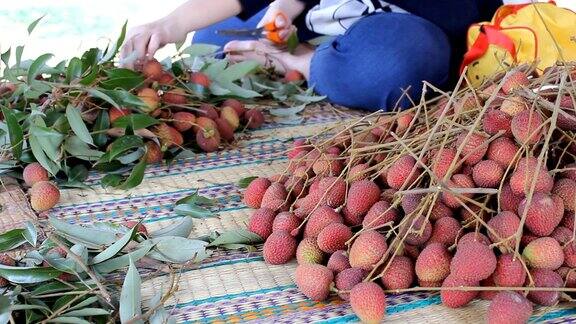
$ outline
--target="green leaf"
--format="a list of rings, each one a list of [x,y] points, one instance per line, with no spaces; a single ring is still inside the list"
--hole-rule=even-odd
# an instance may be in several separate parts
[[[149,240],[157,245],[154,248],[148,255],[150,257],[163,262],[184,263],[193,260],[196,262],[200,262],[210,255],[206,249],[207,243],[203,241],[173,236],[164,236],[151,239]]]
[[[56,230],[58,234],[71,241],[82,243],[89,247],[101,248],[103,246],[107,246],[114,243],[117,239],[116,233],[109,231],[100,229],[93,226],[88,227],[88,226],[73,225],[50,216],[49,221],[50,225]]]
[[[11,54],[11,47],[9,47],[5,52],[0,55],[0,59],[5,65],[7,69],[9,65],[9,62]]]
[[[260,236],[256,234],[245,229],[238,229],[220,233],[208,246],[219,246],[227,244],[253,244],[262,242],[264,240]]]
[[[108,174],[101,179],[101,185],[106,188],[107,187],[117,187],[121,184],[123,179],[120,175],[114,174]]]
[[[30,128],[30,135],[35,137],[41,146],[42,151],[44,151],[47,157],[51,159],[54,163],[58,163],[61,157],[60,146],[64,138],[64,135],[53,129],[44,126],[44,122],[40,118],[36,118],[36,125],[32,125]]]
[[[72,167],[68,173],[68,182],[82,182],[86,180],[88,178],[89,172],[86,166],[81,164],[79,164],[73,167]]]
[[[198,194],[198,192],[195,192],[195,193],[186,197],[182,198],[177,201],[176,201],[175,205],[186,204],[196,204],[212,206],[212,205],[216,204],[216,200],[205,197]]]
[[[193,221],[191,217],[183,217],[176,221],[165,227],[150,233],[150,237],[154,238],[168,236],[172,236],[183,237],[187,238],[190,234],[193,228]]]
[[[16,66],[19,67],[21,63],[21,58],[23,53],[24,47],[25,46],[21,45],[16,47]]]
[[[102,91],[98,90],[94,88],[90,88],[86,90],[90,95],[96,98],[98,98],[108,103],[117,108],[120,108],[120,104],[114,99],[107,94]]]
[[[22,304],[14,304],[16,305],[12,305],[11,308],[13,311],[24,310],[34,310],[32,309],[38,310],[42,310],[46,312],[50,312],[50,310],[48,307],[40,305]]]
[[[75,305],[70,307],[68,310],[69,311],[80,309],[82,309],[95,303],[98,302],[99,298],[97,296],[93,296],[93,297],[86,298],[86,299]]]
[[[295,107],[285,108],[278,108],[270,109],[269,111],[271,115],[278,117],[285,117],[294,115],[300,112],[305,109],[306,105],[304,104],[305,105],[300,105]]]
[[[23,230],[22,234],[28,243],[34,247],[36,246],[37,242],[37,230],[33,223],[27,220],[26,225],[26,229]]]
[[[88,144],[94,145],[93,140],[88,129],[83,120],[79,109],[69,104],[66,109],[66,115],[70,125],[74,133],[83,141]]]
[[[141,148],[138,148],[138,149],[134,151],[124,155],[117,157],[117,160],[124,164],[130,164],[136,161],[142,157],[145,153],[145,149]]]
[[[296,95],[292,95],[291,98],[298,101],[303,102],[308,104],[309,103],[318,102],[323,100],[326,99],[326,96],[322,96],[308,95],[294,94]]]
[[[111,90],[119,88],[126,90],[131,90],[138,87],[144,83],[144,77],[139,73],[129,69],[119,68],[115,68],[117,69],[105,70],[108,78],[100,83],[100,86],[105,89]]]
[[[23,141],[23,132],[22,128],[18,122],[18,120],[12,110],[2,107],[2,112],[4,116],[8,129],[12,152],[15,158],[19,159],[22,155]]]
[[[290,54],[293,54],[295,50],[299,44],[299,40],[298,37],[297,32],[293,32],[289,37],[287,40],[287,48]]]
[[[33,154],[36,159],[50,174],[54,175],[60,170],[60,166],[48,158],[45,153],[38,139],[34,134],[30,134],[29,141],[30,146]]]
[[[97,264],[105,261],[115,256],[133,239],[137,232],[139,225],[136,225],[122,237],[122,238],[111,245],[103,251],[98,254],[92,259],[91,264]]]
[[[36,288],[31,292],[31,296],[34,297],[39,295],[56,293],[57,292],[73,290],[74,289],[73,285],[72,287],[66,284],[60,282],[54,281],[56,282],[52,282],[45,284],[41,285]]]
[[[238,181],[238,187],[243,188],[247,188],[252,181],[258,178],[257,176],[251,176],[249,177],[243,178]]]
[[[31,34],[37,25],[45,16],[46,15],[42,15],[42,16],[34,21],[28,26],[27,30],[29,35]]]
[[[68,312],[67,312],[62,315],[69,316],[91,316],[108,315],[111,313],[110,312],[106,310],[99,308],[85,308],[83,309],[75,310]]]
[[[209,210],[205,208],[199,206],[187,204],[179,204],[174,208],[174,212],[179,215],[188,216],[195,218],[201,219],[214,217],[217,215],[215,215]]]
[[[252,90],[248,90],[241,87],[232,82],[221,82],[220,85],[225,88],[231,91],[232,94],[239,97],[248,99],[251,98],[259,97],[263,96],[259,93]]]
[[[142,181],[144,177],[146,167],[147,163],[146,164],[146,159],[142,159],[139,163],[135,165],[127,179],[121,184],[117,187],[120,189],[127,190],[135,187],[139,185]]]
[[[224,71],[227,66],[229,62],[225,59],[221,60],[219,60],[207,66],[203,71],[211,80],[215,80]]]
[[[119,37],[112,47],[110,47],[104,56],[101,61],[101,63],[110,61],[111,60],[116,56],[120,47],[124,41],[126,34],[127,21],[125,21],[121,30],[120,36]]]
[[[101,110],[94,124],[93,129],[96,133],[91,136],[93,136],[94,144],[98,146],[102,146],[106,144],[108,140],[106,133],[102,131],[108,129],[110,125],[109,116],[108,112],[105,110]]]
[[[219,49],[220,47],[216,45],[206,44],[193,44],[188,47],[183,50],[182,49],[182,54],[187,54],[193,57],[196,56],[204,56],[216,53]]]
[[[1,324],[5,324],[9,322],[11,318],[11,310],[12,312],[10,298],[7,296],[3,295],[1,296],[0,297],[0,322]]]
[[[137,96],[133,94],[128,91],[120,89],[114,90],[107,90],[103,89],[99,92],[106,94],[108,97],[113,99],[117,103],[121,106],[132,107],[147,107],[145,103]]]
[[[52,58],[53,54],[46,53],[38,57],[31,65],[28,70],[27,79],[27,83],[31,85],[34,81],[36,76],[40,73],[41,69],[45,66],[46,62]]]
[[[82,140],[77,136],[71,136],[66,139],[64,145],[64,149],[69,153],[75,157],[84,160],[91,161],[95,161],[104,155],[104,152],[92,149]]]
[[[73,324],[91,324],[90,322],[85,320],[78,317],[61,316],[45,321],[48,323],[54,323]]]
[[[113,127],[125,128],[129,127],[133,130],[135,130],[149,127],[150,126],[158,124],[159,122],[158,120],[146,114],[128,114],[130,115],[123,116],[117,119],[113,123]]]
[[[124,255],[114,258],[105,261],[98,264],[94,265],[94,270],[101,274],[105,274],[110,273],[116,270],[129,266],[130,259],[135,262],[146,256],[146,254],[156,245],[152,244],[141,244],[142,247],[134,251]]]
[[[55,278],[59,276],[62,272],[52,268],[48,267],[15,267],[0,265],[0,276],[1,276],[11,282],[21,284],[29,284],[38,283],[50,280]]]
[[[124,323],[142,314],[141,305],[141,279],[134,262],[130,259],[129,268],[124,281],[120,295],[119,310],[120,321]],[[143,323],[143,321],[138,321],[134,323]]]
[[[230,82],[238,80],[259,68],[260,64],[255,61],[244,61],[239,63],[233,64],[227,67],[222,73],[218,75],[218,80],[221,80],[225,82]]]
[[[16,248],[20,246],[25,243],[26,243],[26,239],[23,234],[25,229],[16,228],[18,229],[13,229],[6,232],[0,235],[0,251],[8,251]]]
[[[82,75],[82,62],[79,58],[75,57],[70,60],[70,61],[66,71],[66,77],[65,81],[68,85],[69,84],[74,80],[81,77]]]
[[[107,154],[102,157],[106,157],[108,162],[112,161],[118,156],[129,150],[143,147],[144,143],[141,137],[134,135],[127,135],[120,137],[114,141],[111,145],[109,150]]]

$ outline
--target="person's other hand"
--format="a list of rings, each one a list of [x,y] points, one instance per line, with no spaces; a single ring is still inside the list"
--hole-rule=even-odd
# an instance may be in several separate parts
[[[261,27],[273,21],[279,30],[279,37],[285,42],[291,34],[295,31],[295,27],[293,25],[293,20],[303,11],[304,7],[300,1],[296,0],[276,0],[270,4],[269,8],[256,27]],[[284,15],[277,15],[281,13]]]

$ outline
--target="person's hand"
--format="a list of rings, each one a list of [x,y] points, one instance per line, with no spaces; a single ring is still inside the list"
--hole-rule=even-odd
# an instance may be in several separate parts
[[[176,28],[163,20],[159,20],[154,22],[131,28],[127,34],[126,39],[121,51],[121,58],[126,58],[132,55],[136,55],[133,59],[126,62],[123,65],[127,67],[133,67],[136,60],[141,60],[147,57],[152,58],[157,50],[168,44],[183,41],[186,39],[187,33],[184,31],[180,31]]]
[[[304,10],[304,6],[299,0],[276,0],[270,4],[269,8],[266,12],[264,16],[258,24],[257,27],[261,27],[271,22],[274,22],[279,31],[279,37],[285,42],[291,34],[295,31],[295,27],[293,25],[293,20]],[[282,16],[277,14],[282,13]]]

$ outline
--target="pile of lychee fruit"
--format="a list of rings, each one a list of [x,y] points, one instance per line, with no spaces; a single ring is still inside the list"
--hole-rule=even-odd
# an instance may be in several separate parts
[[[31,207],[37,212],[44,212],[54,207],[59,202],[60,196],[60,191],[56,183],[50,181],[50,177],[48,171],[37,162],[34,162],[29,164],[24,168],[22,176],[23,176],[24,184],[30,189],[28,190]]]
[[[159,138],[162,148],[179,147],[186,143],[195,142],[202,151],[209,152],[215,152],[222,143],[229,143],[234,141],[234,133],[243,129],[257,129],[264,123],[264,115],[260,109],[247,109],[243,103],[236,99],[227,99],[222,101],[219,108],[209,103],[194,104],[199,100],[186,91],[184,87],[178,85],[182,82],[187,82],[207,89],[211,83],[210,77],[201,72],[190,72],[177,80],[171,73],[164,71],[162,66],[157,60],[149,60],[141,66],[141,71],[146,78],[145,84],[137,93],[138,97],[145,103],[144,112],[161,120],[161,123],[152,127],[151,131]],[[111,123],[118,118],[132,113],[130,109],[125,109],[110,108],[109,112]],[[158,162],[162,157],[160,148],[154,142],[150,142],[146,145],[150,151],[158,152],[149,162]]]
[[[443,305],[453,308],[462,307],[477,298],[490,300],[486,318],[489,323],[525,323],[533,313],[535,305],[553,306],[576,293],[576,246],[574,221],[576,217],[576,94],[573,87],[549,87],[544,91],[541,86],[566,78],[566,74],[550,70],[541,78],[522,70],[515,70],[477,92],[468,88],[398,113],[379,113],[340,127],[325,136],[316,136],[313,140],[297,139],[287,155],[289,162],[285,172],[268,178],[260,177],[251,182],[244,193],[244,204],[255,209],[246,227],[264,239],[263,258],[269,264],[284,264],[296,258],[295,282],[302,293],[313,300],[325,300],[333,293],[350,302],[352,309],[363,322],[378,323],[386,316],[386,293],[417,291],[439,291]],[[570,76],[563,84],[576,84]]]

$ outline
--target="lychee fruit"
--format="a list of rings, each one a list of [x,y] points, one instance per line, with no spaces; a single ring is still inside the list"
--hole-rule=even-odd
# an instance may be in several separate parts
[[[525,226],[533,233],[539,236],[549,236],[560,223],[563,217],[563,201],[557,196],[556,196],[538,192],[533,194],[531,201],[527,198],[523,199],[518,208],[518,215],[523,218],[526,214]]]
[[[199,130],[203,130],[216,129],[217,125],[213,118],[211,119],[207,117],[201,117],[203,116],[196,118],[196,124],[193,128],[194,132],[196,132]]]
[[[381,234],[373,230],[369,230],[361,233],[354,241],[350,249],[349,256],[350,265],[353,267],[358,267],[367,270],[371,270],[374,265],[379,262],[387,249],[386,238]]]
[[[571,179],[565,178],[557,180],[553,188],[552,192],[563,200],[564,208],[567,211],[573,212],[576,211],[576,181]]]
[[[532,278],[534,282],[534,287],[539,287],[560,288],[564,286],[564,282],[561,276],[557,273],[551,270],[547,269],[535,269],[530,272]],[[560,295],[560,291],[530,291],[528,294],[528,299],[537,304],[544,306],[553,306],[558,302]]]
[[[491,135],[495,135],[502,131],[504,136],[511,137],[513,136],[511,128],[512,117],[508,114],[500,110],[496,109],[488,109],[485,114],[483,118],[483,129],[487,134]]]
[[[247,127],[250,129],[256,129],[261,127],[265,120],[263,113],[260,110],[256,109],[251,109],[249,110],[248,110],[244,113],[243,118],[246,123]]]
[[[492,160],[496,162],[504,169],[505,169],[515,161],[517,153],[519,149],[515,143],[511,139],[504,137],[500,137],[491,142],[486,155],[488,159]]]
[[[39,162],[34,162],[29,164],[24,168],[22,176],[24,181],[28,186],[32,186],[36,183],[42,181],[49,181],[49,175],[47,171]]]
[[[484,160],[477,163],[473,168],[473,179],[477,186],[484,188],[498,188],[502,179],[504,174],[504,170],[500,164],[494,161],[490,160]]]
[[[363,282],[356,285],[350,292],[350,303],[353,311],[360,319],[363,323],[374,324],[381,323],[385,316],[386,312],[386,300],[384,292],[380,286],[372,282]]]
[[[527,275],[527,273],[519,257],[515,256],[512,252],[508,254],[504,254],[499,257],[496,268],[492,276],[495,285],[502,287],[521,287],[524,285]]]
[[[390,203],[386,201],[378,201],[371,207],[365,216],[362,222],[363,228],[368,229],[372,229],[379,228],[386,224],[390,223],[394,223],[400,217],[398,210],[395,208],[391,207]]]
[[[471,232],[463,235],[458,241],[458,247],[469,242],[478,242],[487,246],[491,244],[491,243],[490,239],[483,234],[478,232]]]
[[[228,142],[233,142],[235,137],[234,136],[234,132],[232,128],[228,122],[222,118],[218,118],[215,120],[216,126],[217,124],[217,129],[222,138]]]
[[[513,192],[518,196],[526,194],[530,192],[533,180],[535,183],[534,192],[549,192],[552,190],[554,183],[553,179],[550,175],[544,163],[540,163],[540,168],[537,168],[538,164],[538,160],[532,156],[527,158],[523,158],[519,160],[516,168],[510,179],[510,186]]]
[[[109,118],[110,123],[114,123],[118,118],[129,115],[131,114],[131,110],[127,108],[119,108],[113,107],[108,110]]]
[[[450,273],[450,268],[451,256],[445,246],[440,243],[429,243],[420,253],[416,261],[415,270],[416,275],[420,281],[429,282],[440,282],[446,278]]]
[[[516,292],[508,291],[502,291],[494,296],[488,308],[487,317],[487,324],[520,324],[527,323],[532,314],[533,310],[532,304],[523,295]]]
[[[175,88],[166,92],[162,95],[162,101],[167,104],[170,105],[183,105],[187,103],[187,95],[184,89],[179,88]]]
[[[155,80],[160,77],[160,76],[163,72],[163,68],[161,64],[156,60],[155,59],[151,59],[149,60],[148,60],[144,63],[142,68],[142,72],[146,78],[153,80]]]
[[[60,196],[60,192],[57,186],[51,182],[47,181],[40,181],[33,184],[29,192],[30,196],[30,203],[32,207],[36,212],[40,212],[48,210],[55,206],[59,202]]]
[[[265,261],[270,264],[283,264],[288,262],[295,256],[297,247],[297,243],[295,238],[285,231],[276,231],[271,234],[266,240],[263,247],[263,256]]]
[[[401,203],[402,209],[406,215],[407,215],[411,214],[417,210],[421,203],[422,199],[425,196],[422,194],[417,194],[410,193],[403,195],[401,199]]]
[[[512,71],[507,74],[504,79],[504,83],[502,85],[502,91],[506,94],[510,94],[515,91],[519,90],[528,86],[529,85],[529,81],[528,77],[526,73],[521,71]]]
[[[327,205],[333,208],[337,208],[345,203],[347,185],[343,179],[336,177],[324,177],[318,184],[318,194],[319,198],[323,197],[322,201]]]
[[[349,258],[344,250],[340,250],[333,253],[332,254],[329,258],[327,263],[327,267],[335,273],[338,273],[343,271],[343,270],[351,267],[349,262]]]
[[[298,264],[322,264],[324,257],[323,253],[318,246],[316,239],[312,238],[303,238],[299,244],[296,250],[296,258]]]
[[[396,133],[401,134],[406,130],[407,130],[415,117],[415,113],[413,112],[404,112],[396,118]]]
[[[500,242],[505,242],[505,246],[512,248],[516,245],[516,239],[509,239],[517,233],[520,226],[520,219],[515,213],[508,211],[503,211],[493,217],[489,220],[487,224],[491,230],[488,230],[488,235],[491,241],[495,243]]]
[[[187,131],[188,130],[193,127],[196,121],[196,118],[194,114],[187,112],[176,112],[173,116],[173,120],[174,120],[173,124],[176,129],[181,132]]]
[[[262,199],[261,207],[267,208],[277,211],[275,210],[285,209],[285,201],[287,197],[287,192],[285,186],[279,183],[271,183],[269,187],[266,190]]]
[[[446,217],[453,217],[454,215],[454,211],[439,200],[441,199],[437,199],[435,203],[430,212],[430,219],[431,221],[435,221],[441,218]]]
[[[157,77],[157,82],[162,85],[170,85],[174,84],[174,76],[171,74],[167,72],[162,72],[158,78]]]
[[[568,178],[572,180],[576,181],[576,163],[572,163],[564,166],[564,169],[561,174],[563,177]]]
[[[214,105],[206,103],[202,103],[198,109],[198,116],[201,117],[209,118],[209,119],[213,120],[219,117],[218,111],[216,109]]]
[[[334,279],[333,272],[323,265],[315,264],[301,264],[296,268],[295,275],[295,281],[299,291],[309,298],[316,301],[322,301],[326,299],[330,292],[330,287]]]
[[[417,180],[421,173],[420,169],[416,165],[416,161],[413,157],[408,155],[404,155],[392,163],[388,170],[387,175],[387,182],[390,187],[394,189],[398,190],[402,188],[408,188]]]
[[[328,176],[336,176],[340,174],[343,168],[342,161],[338,160],[338,156],[330,154],[322,155],[322,156],[314,162],[312,168],[315,174],[321,177]]]
[[[455,278],[478,282],[489,277],[496,270],[497,260],[495,255],[491,248],[479,242],[472,242],[474,241],[458,245],[456,252],[450,264],[450,275]],[[479,264],[478,260],[483,260]]]
[[[296,229],[301,223],[300,219],[290,212],[280,212],[275,218],[273,224],[273,231],[285,231],[289,233]]]
[[[432,164],[431,169],[435,176],[439,179],[443,179],[448,172],[451,166],[456,167],[457,163],[453,161],[457,159],[456,149],[452,148],[442,148],[438,150],[435,150],[432,154]],[[452,173],[457,172],[457,170],[453,170]]]
[[[467,193],[458,194],[446,191],[441,193],[441,199],[443,203],[449,207],[453,208],[457,208],[467,201],[460,196],[471,198],[473,194]],[[448,188],[455,189],[474,188],[475,186],[473,179],[469,176],[462,174],[456,174],[452,176],[451,180],[447,181]]]
[[[354,217],[366,214],[375,203],[379,201],[380,197],[380,190],[377,184],[371,181],[367,180],[359,180],[351,184],[348,193],[347,200],[345,208],[347,212]]]
[[[394,290],[405,289],[409,288],[412,284],[415,276],[414,271],[414,265],[411,259],[407,257],[403,256],[395,256],[392,260],[385,272],[382,275],[381,280],[384,287],[388,290]]]
[[[217,150],[220,144],[221,140],[220,134],[216,127],[211,129],[206,129],[196,131],[196,141],[198,145],[203,151],[208,152],[213,152]]]
[[[289,70],[287,70],[284,76],[283,80],[286,82],[295,82],[299,81],[304,80],[304,77],[299,71],[291,69]]]
[[[528,105],[527,101],[522,97],[516,96],[512,96],[508,98],[505,98],[501,104],[500,109],[503,112],[507,114],[512,117],[513,117],[524,111],[525,111],[529,108]]]
[[[366,171],[369,167],[369,165],[365,163],[361,163],[361,164],[354,165],[348,172],[348,180],[350,181],[365,180],[368,175]]]
[[[464,306],[474,299],[478,295],[478,291],[468,290],[448,290],[446,289],[441,291],[441,300],[443,305],[452,308],[458,308]],[[479,285],[479,281],[475,281],[470,279],[465,279],[451,275],[442,282],[442,287],[475,287]]]
[[[321,250],[327,253],[332,253],[338,250],[344,250],[346,247],[346,242],[352,237],[352,233],[351,229],[347,226],[341,223],[331,223],[321,230],[317,238],[317,243]]]
[[[150,88],[143,88],[137,94],[139,98],[145,105],[142,109],[144,112],[149,113],[154,111],[158,107],[160,100],[156,91]]]
[[[522,254],[526,261],[526,262],[531,268],[542,269],[557,270],[564,262],[564,253],[559,243],[554,239],[550,237],[541,237],[530,242],[524,249]]]
[[[211,82],[211,81],[207,75],[201,72],[191,72],[189,76],[189,81],[192,83],[197,84],[201,86],[206,88],[210,86]]]
[[[517,142],[524,145],[528,145],[535,144],[539,142],[544,132],[543,123],[544,122],[540,114],[532,110],[526,110],[519,113],[513,117],[511,125],[512,132]]]
[[[272,228],[274,219],[276,215],[274,211],[270,209],[266,208],[261,208],[254,211],[248,222],[247,229],[252,232],[260,236],[265,241],[272,233]]]
[[[146,149],[145,158],[147,163],[150,164],[159,163],[161,162],[163,158],[163,154],[160,147],[156,142],[152,141],[148,141],[145,143]]]
[[[452,217],[443,217],[437,220],[436,220],[432,228],[432,233],[427,243],[441,243],[446,246],[450,246],[456,243],[457,237],[459,236],[461,229],[461,225],[459,221]]]
[[[327,206],[321,206],[314,211],[310,216],[306,224],[304,231],[304,237],[311,237],[316,238],[323,229],[330,224],[335,223],[342,223],[342,217],[333,209]]]
[[[488,144],[487,140],[485,136],[478,133],[474,133],[470,134],[467,132],[461,132],[457,137],[456,144],[456,148],[459,149],[461,148],[461,155],[465,163],[469,165],[474,165],[481,161],[485,154],[488,148]]]
[[[521,202],[524,198],[524,195],[517,196],[512,190],[508,182],[501,187],[503,188],[500,190],[499,201],[500,209],[504,211],[509,211],[516,212]]]
[[[271,184],[270,180],[266,178],[261,177],[255,179],[249,184],[244,193],[243,200],[247,207],[254,208],[260,208],[262,200],[266,191]]]
[[[240,119],[235,109],[231,107],[226,106],[222,108],[221,107],[220,116],[220,117],[224,119],[229,123],[233,130],[239,129],[238,128],[240,124]]]
[[[166,148],[175,147],[179,147],[183,145],[184,140],[181,133],[174,128],[164,123],[161,123],[155,127],[153,131],[159,139],[162,147]]]
[[[404,242],[408,244],[418,246],[422,245],[428,241],[432,234],[432,226],[430,221],[423,216],[418,216],[410,222],[406,222],[402,228],[400,232],[400,236],[404,237]],[[408,232],[407,236],[405,234]]]
[[[358,268],[347,268],[336,274],[335,283],[336,288],[339,292],[339,296],[344,300],[349,300],[349,293],[352,288],[358,284],[364,279],[366,275],[366,271],[362,269]]]
[[[244,104],[240,101],[236,99],[230,98],[231,99],[226,99],[221,105],[221,107],[232,107],[236,112],[239,117],[242,117],[246,110]]]

